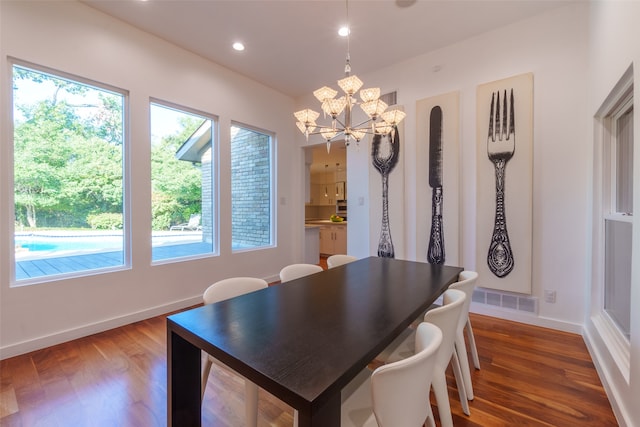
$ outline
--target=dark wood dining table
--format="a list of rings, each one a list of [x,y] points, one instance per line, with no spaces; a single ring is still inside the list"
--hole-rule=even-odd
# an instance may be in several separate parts
[[[169,316],[167,320],[168,408],[168,426],[201,426],[200,366],[202,349],[262,388],[298,410],[299,427],[340,427],[341,390],[346,385],[435,301],[458,276],[462,268],[386,258],[371,257],[214,304],[199,307]]]

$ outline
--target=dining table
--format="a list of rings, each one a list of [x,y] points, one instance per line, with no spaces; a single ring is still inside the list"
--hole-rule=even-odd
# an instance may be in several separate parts
[[[434,302],[458,277],[461,267],[379,257],[368,257],[347,264],[216,303],[193,308],[167,317],[167,398],[168,426],[201,426],[201,351],[206,352],[239,374],[297,410],[299,427],[340,427],[341,390],[359,373]]]

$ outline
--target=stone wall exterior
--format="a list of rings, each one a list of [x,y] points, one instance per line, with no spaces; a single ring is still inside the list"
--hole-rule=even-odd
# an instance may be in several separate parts
[[[271,216],[271,135],[257,132],[251,129],[237,128],[237,133],[233,134],[231,142],[231,167],[232,177],[231,181],[232,199],[232,243],[234,249],[238,249],[270,245],[272,241]]]
[[[206,147],[202,154],[201,161],[201,179],[202,185],[201,204],[201,220],[203,241],[209,243],[214,243],[214,215],[213,196],[214,192],[213,183],[213,174],[212,167],[213,163],[212,154],[212,147],[210,142]]]

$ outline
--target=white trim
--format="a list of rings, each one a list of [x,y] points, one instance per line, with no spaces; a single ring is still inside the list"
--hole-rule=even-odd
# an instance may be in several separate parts
[[[583,329],[582,324],[563,321],[555,319],[538,316],[534,314],[515,310],[507,309],[500,307],[472,302],[470,308],[470,312],[526,324],[536,326],[553,329],[576,334],[582,335]]]
[[[599,378],[604,388],[619,426],[620,427],[632,427],[631,414],[619,403],[625,401],[610,372],[607,368],[606,357],[610,357],[611,353],[609,349],[605,348],[607,346],[600,340],[596,339],[596,335],[601,332],[596,329],[596,334],[592,334],[592,329],[588,325],[584,327],[583,336],[586,345],[597,372]],[[598,337],[602,340],[602,334]]]
[[[0,360],[8,358],[80,338],[136,322],[196,305],[202,302],[202,296],[198,295],[190,298],[158,306],[121,316],[112,318],[71,329],[33,339],[20,342],[0,348]]]
[[[623,335],[605,311],[594,315],[591,319],[594,326],[609,352],[610,356],[615,363],[621,375],[629,385],[630,377],[630,343]]]

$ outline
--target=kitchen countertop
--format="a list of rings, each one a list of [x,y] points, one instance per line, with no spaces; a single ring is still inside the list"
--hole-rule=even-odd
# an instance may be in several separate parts
[[[305,225],[339,225],[337,226],[343,225],[347,225],[347,221],[338,222],[334,222],[330,220],[307,220],[306,222],[305,220]]]

